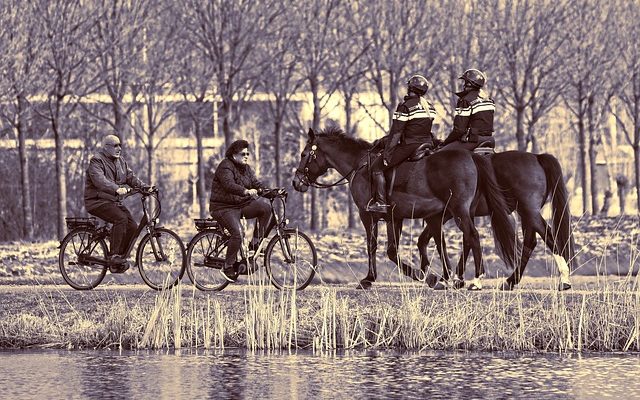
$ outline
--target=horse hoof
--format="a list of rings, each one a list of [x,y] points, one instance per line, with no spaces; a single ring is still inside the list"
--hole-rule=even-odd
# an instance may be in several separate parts
[[[514,290],[515,284],[511,282],[507,281],[504,281],[500,287],[501,292],[502,291],[510,291]]]
[[[362,280],[357,287],[357,289],[366,290],[370,289],[372,286],[372,281]]]
[[[467,289],[470,291],[479,291],[483,289],[475,283],[471,283],[468,287]]]
[[[462,289],[465,285],[465,284],[464,280],[458,279],[454,279],[453,282],[453,288],[456,289]]]
[[[423,271],[421,270],[417,270],[412,274],[412,278],[417,281],[421,282],[425,282],[427,278],[428,275]]]
[[[435,288],[435,286],[439,283],[438,280],[438,276],[434,274],[430,273],[428,274],[427,274],[424,281],[430,288]]]
[[[436,282],[433,287],[434,290],[447,290],[451,287],[450,286],[448,282],[443,280],[440,280]]]
[[[561,282],[558,287],[558,290],[561,291],[565,291],[571,289],[571,287],[572,287],[570,283]]]

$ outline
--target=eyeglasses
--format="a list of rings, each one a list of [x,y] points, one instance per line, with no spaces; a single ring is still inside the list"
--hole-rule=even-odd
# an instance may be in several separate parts
[[[245,157],[251,156],[250,155],[250,153],[248,152],[240,152],[239,154]]]

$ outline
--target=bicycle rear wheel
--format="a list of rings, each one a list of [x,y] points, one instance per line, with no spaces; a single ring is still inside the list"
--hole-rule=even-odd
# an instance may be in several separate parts
[[[220,273],[220,269],[224,267],[224,260],[227,248],[227,241],[217,230],[205,230],[196,234],[189,244],[187,251],[187,272],[192,282],[199,290],[206,291],[219,291],[224,289],[229,283]]]
[[[104,278],[107,270],[107,266],[87,260],[87,257],[93,257],[107,259],[108,249],[105,241],[101,238],[96,241],[93,237],[94,231],[84,228],[78,228],[68,233],[61,243],[59,254],[59,267],[64,280],[68,284],[76,290],[89,290],[94,288],[100,284]]]
[[[271,239],[266,249],[265,256],[265,267],[268,274],[273,285],[280,289],[294,289],[301,290],[307,287],[311,282],[316,272],[317,260],[317,255],[315,247],[309,237],[302,232],[296,229],[285,229],[282,236],[277,235]]]
[[[142,279],[147,285],[156,290],[161,290],[168,289],[176,285],[181,279],[184,273],[185,267],[185,250],[183,242],[175,232],[165,228],[155,228],[152,233],[144,236],[139,245],[137,252],[136,259]]]

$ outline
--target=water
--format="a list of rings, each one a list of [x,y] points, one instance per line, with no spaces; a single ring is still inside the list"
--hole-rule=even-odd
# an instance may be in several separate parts
[[[8,398],[158,398],[368,398],[517,398],[555,399],[566,398],[640,398],[640,356],[602,356],[512,355],[481,353],[450,353],[434,352],[408,353],[385,351],[349,352],[334,354],[316,354],[301,352],[294,354],[254,353],[237,350],[204,352],[169,352],[47,351],[0,351],[0,398]]]

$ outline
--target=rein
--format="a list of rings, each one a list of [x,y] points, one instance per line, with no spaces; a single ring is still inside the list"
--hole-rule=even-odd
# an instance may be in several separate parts
[[[311,180],[308,175],[309,170],[308,165],[312,160],[317,158],[316,152],[317,148],[317,144],[312,143],[310,151],[305,161],[303,172],[298,168],[295,173],[303,184],[317,188],[329,188],[347,184],[359,170],[366,166],[367,164],[359,165],[351,170],[351,171],[334,183],[327,184]],[[359,159],[358,164],[366,157],[370,156],[370,151],[366,151],[368,153]]]

